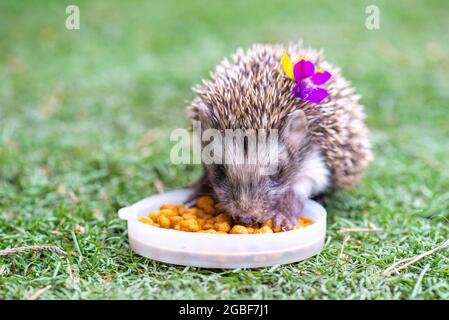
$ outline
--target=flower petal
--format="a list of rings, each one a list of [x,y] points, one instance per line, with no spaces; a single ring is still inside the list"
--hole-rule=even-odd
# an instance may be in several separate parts
[[[283,57],[281,58],[281,62],[283,69],[289,79],[294,79],[293,70],[293,65],[290,58],[285,50],[283,50]]]
[[[308,94],[305,100],[306,100],[313,103],[319,103],[329,95],[328,91],[322,88],[313,88]]]
[[[329,95],[328,91],[322,88],[317,87],[308,80],[304,80],[306,81],[299,82],[294,86],[292,90],[292,94],[297,98],[310,102],[315,103],[319,103]]]
[[[326,71],[321,71],[323,72],[318,72],[313,75],[310,79],[315,85],[321,85],[325,83],[331,78],[331,74],[330,73]]]
[[[308,81],[303,81],[296,83],[296,84],[293,88],[292,92],[294,96],[298,98],[303,100],[307,100],[307,98],[312,90],[314,89],[314,86]]]
[[[305,60],[301,60],[295,64],[293,68],[294,78],[295,78],[297,82],[299,82],[313,75],[315,70],[314,64],[312,62]]]
[[[301,83],[296,83],[292,90],[292,94],[297,98],[303,99],[301,87]]]

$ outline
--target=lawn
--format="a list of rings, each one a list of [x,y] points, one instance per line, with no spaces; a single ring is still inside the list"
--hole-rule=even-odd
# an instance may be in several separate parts
[[[449,239],[449,34],[448,1],[344,1],[242,1],[138,1],[76,1],[1,1],[0,6],[0,248],[34,245],[54,245],[76,254],[68,257],[51,252],[25,253],[0,256],[0,299],[163,299],[253,299],[449,299],[449,248],[439,251],[388,277],[382,275],[383,270],[395,262],[431,249]],[[190,87],[208,75],[211,68],[239,47],[247,48],[254,42],[285,42],[302,38],[308,46],[324,48],[328,59],[339,65],[363,98],[376,158],[362,183],[354,191],[340,191],[332,195],[328,204],[328,230],[325,248],[319,255],[299,263],[252,270],[213,270],[169,265],[148,260],[132,253],[128,246],[126,224],[116,216],[118,209],[156,192],[182,187],[200,175],[200,166],[175,166],[169,160],[171,130],[188,125],[184,114],[185,100],[194,97]],[[67,31],[65,8],[68,4],[78,4],[81,14],[81,29]],[[380,30],[367,30],[365,9],[370,3],[380,7]],[[342,246],[346,235],[337,233],[341,228],[365,228],[374,224],[383,231],[351,234]]]

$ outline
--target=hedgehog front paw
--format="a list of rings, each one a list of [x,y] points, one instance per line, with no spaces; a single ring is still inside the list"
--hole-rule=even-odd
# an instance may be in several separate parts
[[[298,226],[298,219],[303,209],[304,205],[304,199],[300,198],[295,198],[290,204],[289,206],[284,205],[279,208],[280,210],[275,214],[273,218],[273,222],[275,227],[281,227],[284,231],[289,230],[294,226]]]
[[[273,223],[275,227],[281,227],[283,231],[289,230],[294,226],[298,225],[297,219],[295,215],[281,213],[277,213],[273,218]]]

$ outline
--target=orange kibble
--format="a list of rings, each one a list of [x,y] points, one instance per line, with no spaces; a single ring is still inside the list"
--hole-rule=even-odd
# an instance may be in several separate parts
[[[159,211],[150,212],[148,216],[139,217],[137,221],[150,225],[163,228],[169,228],[180,231],[197,232],[216,234],[253,234],[274,233],[285,231],[279,226],[275,226],[272,220],[268,220],[261,224],[249,225],[243,225],[237,224],[229,214],[225,212],[224,206],[219,203],[215,203],[213,198],[209,196],[201,196],[197,202],[197,207],[186,208],[183,204],[162,204]],[[302,216],[298,219],[298,225],[291,228],[290,230],[295,230],[313,224],[313,220],[308,217]]]
[[[178,210],[174,211],[170,209],[164,209],[159,212],[159,215],[164,215],[168,217],[174,216],[177,215],[177,211]]]
[[[214,203],[214,201],[212,197],[208,196],[201,196],[197,201],[197,206],[202,209],[204,209],[206,207],[213,207]]]
[[[214,227],[214,223],[211,223],[207,222],[201,227],[204,229],[213,229]]]
[[[200,213],[199,209],[195,208],[188,208],[183,211],[182,216],[187,215],[187,217],[197,217]],[[188,218],[186,219],[191,219],[189,218]]]
[[[246,227],[241,225],[234,225],[231,229],[229,233],[232,234],[247,234],[249,233]]]
[[[209,233],[213,234],[218,232],[217,231],[213,229],[204,229],[206,230],[202,230],[198,232],[205,233]]]
[[[255,233],[255,232],[258,228],[250,226],[246,228],[248,229],[247,230],[248,234],[252,234]]]
[[[184,231],[195,232],[199,231],[200,229],[197,220],[193,219],[187,219],[189,220],[184,220],[180,222],[180,230]]]
[[[196,216],[199,218],[205,218],[206,220],[212,215],[207,214],[204,210],[200,209],[199,208],[196,212]]]
[[[232,223],[232,219],[229,215],[222,213],[220,214],[215,217],[215,221],[218,222],[228,222],[226,223],[230,224]]]
[[[159,217],[159,212],[153,211],[155,212],[150,212],[149,216],[153,221],[157,221],[158,215]]]
[[[180,216],[173,216],[169,218],[172,226],[174,226],[178,223],[184,219]]]
[[[214,226],[215,228],[215,230],[219,231],[226,232],[226,233],[230,231],[231,227],[229,223],[227,222],[216,222]]]
[[[150,218],[145,216],[141,216],[143,217],[139,217],[138,221],[139,221],[146,224],[150,225],[154,225],[154,221]]]
[[[266,233],[273,233],[273,230],[268,226],[264,226],[262,227],[256,232],[261,234]]]
[[[201,218],[203,218],[207,221],[211,219],[214,219],[214,216],[210,214],[205,213]]]
[[[213,217],[209,218],[207,221],[206,219],[207,223],[212,223],[213,225],[216,221],[217,223],[217,221],[215,217]]]
[[[209,214],[213,215],[217,213],[217,210],[212,206],[206,206],[202,208],[207,214]]]
[[[165,228],[169,228],[170,226],[170,218],[165,215],[159,215],[157,222],[158,222],[161,227]]]
[[[187,220],[190,219],[197,219],[197,216],[195,214],[191,213],[184,213],[182,216],[182,218]]]
[[[299,222],[303,224],[301,225],[308,226],[312,224],[313,224],[313,220],[310,218],[305,216],[301,216],[299,219]]]
[[[198,224],[202,230],[203,228],[204,230],[204,226],[206,222],[206,219],[200,218],[197,219]]]
[[[172,211],[176,213],[176,215],[178,215],[178,211],[179,205],[168,204],[164,204],[160,206],[160,210],[163,211],[161,210],[167,209]]]
[[[271,228],[273,228],[273,222],[272,220],[268,220],[262,224],[262,227],[267,226]]]
[[[178,215],[183,215],[181,214],[185,213],[186,210],[188,210],[188,208],[185,208],[183,205],[182,207],[178,207]]]
[[[200,209],[192,207],[193,208],[186,208],[184,211],[184,213],[191,213],[196,215]]]

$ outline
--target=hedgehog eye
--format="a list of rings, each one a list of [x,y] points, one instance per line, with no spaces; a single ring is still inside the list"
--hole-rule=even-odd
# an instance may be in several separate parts
[[[225,168],[223,164],[219,164],[215,166],[215,175],[219,178],[223,178],[225,175]]]
[[[281,186],[281,183],[280,182],[275,180],[271,180],[270,183],[270,187],[275,188],[277,188]]]

